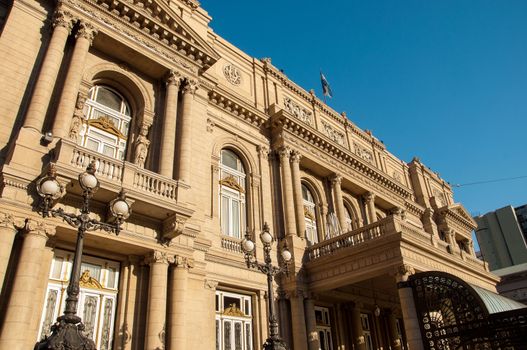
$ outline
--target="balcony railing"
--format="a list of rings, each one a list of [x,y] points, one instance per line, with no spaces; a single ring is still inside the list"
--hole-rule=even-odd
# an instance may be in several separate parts
[[[309,261],[332,254],[345,248],[356,246],[383,236],[389,233],[394,233],[396,220],[393,215],[379,221],[349,232],[316,244],[308,248],[307,249],[307,256]]]
[[[221,239],[221,245],[223,249],[234,253],[242,253],[241,246],[241,240],[236,238],[224,236],[222,236]]]
[[[66,171],[71,170],[71,173],[78,173],[81,169],[85,169],[91,161],[96,161],[96,173],[102,182],[107,181],[120,187],[122,185],[125,190],[134,190],[147,196],[152,196],[170,201],[177,201],[178,187],[178,181],[164,177],[151,171],[141,168],[134,164],[128,162],[124,162],[87,149],[67,140],[62,139],[57,147],[56,161],[58,166],[68,168],[68,165],[75,169],[61,169]]]

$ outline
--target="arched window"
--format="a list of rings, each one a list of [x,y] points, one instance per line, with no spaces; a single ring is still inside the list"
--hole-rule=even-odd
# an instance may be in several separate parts
[[[128,135],[131,119],[131,112],[129,104],[124,97],[114,90],[105,86],[95,86],[89,91],[85,109],[85,114],[87,119],[87,123],[83,125],[81,133],[81,145],[87,148],[113,158],[124,160]]]
[[[246,176],[244,168],[240,158],[233,152],[227,149],[221,150],[220,171],[220,212],[221,230],[222,234],[238,238],[242,238],[242,232],[245,226],[245,215],[246,211],[245,194],[245,188]]]
[[[304,209],[304,213],[306,232],[306,237],[309,243],[312,244],[318,243],[318,238],[316,216],[316,204],[313,196],[311,192],[305,184],[302,184],[302,193]]]

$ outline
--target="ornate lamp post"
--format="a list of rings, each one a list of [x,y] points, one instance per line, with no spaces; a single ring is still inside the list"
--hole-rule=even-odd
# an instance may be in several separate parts
[[[115,219],[115,223],[106,223],[90,218],[89,204],[92,197],[99,187],[99,182],[95,174],[95,163],[93,160],[85,172],[81,173],[78,178],[83,192],[83,203],[80,214],[65,213],[62,208],[52,209],[52,202],[60,197],[64,190],[57,180],[54,166],[51,165],[47,175],[37,182],[37,192],[43,199],[40,208],[43,217],[60,217],[69,224],[78,229],[76,247],[73,260],[73,266],[67,291],[66,306],[63,314],[51,328],[52,334],[35,345],[35,350],[43,350],[47,349],[96,350],[95,342],[83,334],[84,327],[80,317],[76,316],[80,289],[79,285],[83,248],[83,242],[86,232],[100,229],[118,235],[121,229],[122,222],[129,217],[131,212],[123,190],[110,204],[110,210]]]
[[[263,345],[264,350],[287,350],[287,344],[280,338],[278,330],[278,324],[274,309],[273,290],[272,285],[273,277],[280,273],[288,273],[288,264],[292,258],[290,251],[285,247],[281,252],[281,256],[285,264],[281,267],[276,267],[272,265],[271,254],[271,244],[273,241],[273,236],[270,234],[268,225],[265,222],[260,238],[264,246],[264,263],[259,263],[254,255],[255,244],[251,240],[248,231],[241,243],[241,247],[244,253],[245,260],[249,268],[254,268],[267,275],[268,289],[268,319],[269,337]]]

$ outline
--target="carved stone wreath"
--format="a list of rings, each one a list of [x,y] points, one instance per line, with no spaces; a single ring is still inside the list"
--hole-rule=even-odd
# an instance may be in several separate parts
[[[242,81],[241,74],[240,70],[232,64],[228,64],[223,67],[223,72],[225,77],[231,84],[236,85],[240,85]]]

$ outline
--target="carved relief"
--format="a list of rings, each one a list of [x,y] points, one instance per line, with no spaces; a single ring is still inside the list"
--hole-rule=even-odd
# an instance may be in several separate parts
[[[223,73],[225,77],[231,84],[236,85],[240,85],[242,81],[242,78],[240,70],[235,66],[231,64],[226,64],[223,68]]]
[[[392,176],[396,182],[402,183],[402,178],[400,173],[396,171],[393,171]]]
[[[194,266],[194,259],[185,257],[183,256],[175,255],[174,258],[174,265],[177,267],[185,268],[186,269],[193,268]]]
[[[324,129],[324,133],[332,140],[343,146],[345,146],[345,134],[337,130],[331,125],[328,123],[322,120],[322,124]]]
[[[285,110],[289,112],[294,116],[300,120],[308,124],[308,125],[312,125],[312,112],[304,108],[303,108],[298,104],[288,97],[284,97],[284,104]]]
[[[148,150],[150,142],[147,137],[150,125],[143,123],[140,131],[135,141],[134,163],[138,165],[140,168],[144,168],[145,161],[148,154]]]
[[[84,114],[83,112],[85,103],[87,98],[83,93],[79,93],[77,97],[74,113],[73,115],[69,132],[69,138],[77,143],[78,141],[80,130],[82,126],[84,119]]]
[[[215,125],[214,121],[213,121],[209,118],[207,118],[207,126],[206,128],[207,132],[212,133],[214,130]]]
[[[145,264],[150,264],[159,263],[168,264],[174,262],[173,257],[170,256],[165,252],[158,251],[156,250],[146,257],[145,258]]]
[[[246,192],[245,191],[242,186],[238,183],[238,181],[234,176],[230,175],[220,180],[220,185],[223,185],[238,191],[242,193]]]
[[[81,22],[78,30],[76,35],[76,39],[83,38],[89,41],[90,43],[91,44],[98,31],[97,30],[91,23],[83,22]]]
[[[373,163],[373,156],[372,152],[363,147],[359,144],[355,142],[354,141],[354,146],[355,154],[356,154],[363,159],[369,163]]]
[[[90,276],[90,270],[86,270],[81,274],[80,278],[79,283],[81,287],[96,289],[101,289],[103,288],[99,281],[93,277]]]
[[[59,27],[63,27],[67,29],[70,34],[75,21],[74,17],[71,12],[58,8],[54,14],[53,21],[52,19],[52,24],[54,28]]]
[[[439,189],[435,188],[433,190],[433,195],[435,198],[437,202],[438,207],[442,207],[446,205],[446,203],[444,195]]]
[[[183,233],[184,227],[185,229],[186,222],[188,218],[184,216],[178,215],[173,215],[165,220],[163,223],[163,240],[168,241]]]

